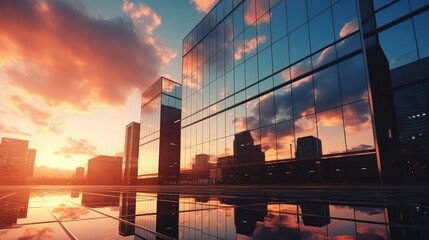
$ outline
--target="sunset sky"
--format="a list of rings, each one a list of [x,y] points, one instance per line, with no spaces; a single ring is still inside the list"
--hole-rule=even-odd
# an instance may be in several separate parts
[[[83,1],[69,0],[13,0],[0,2],[0,136],[28,140],[31,148],[37,149],[36,166],[46,165],[53,168],[72,169],[81,166],[86,168],[87,160],[97,155],[123,155],[125,126],[132,121],[140,122],[140,94],[153,82],[162,75],[181,82],[181,46],[182,40],[202,18],[218,0],[87,0]]]

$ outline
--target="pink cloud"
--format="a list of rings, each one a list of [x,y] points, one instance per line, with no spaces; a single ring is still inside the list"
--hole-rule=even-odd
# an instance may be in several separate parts
[[[242,44],[235,50],[234,55],[234,59],[236,60],[240,60],[243,56],[244,53],[249,54],[255,52],[259,43],[260,44],[264,43],[267,39],[267,37],[263,35],[256,37],[249,40],[245,40],[244,45]]]
[[[190,0],[190,3],[194,4],[198,12],[203,13],[208,13],[212,8],[218,1],[219,0]]]
[[[64,155],[68,158],[78,154],[84,155],[93,156],[97,155],[96,150],[97,148],[84,139],[74,139],[70,137],[67,140],[68,146],[63,146],[60,150],[55,152],[55,154],[60,154]]]
[[[341,29],[339,34],[341,38],[342,38],[358,30],[359,28],[358,22],[357,19],[355,19],[351,21],[346,23]]]

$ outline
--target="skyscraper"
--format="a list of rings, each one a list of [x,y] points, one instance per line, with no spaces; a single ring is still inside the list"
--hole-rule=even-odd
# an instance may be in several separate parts
[[[86,178],[88,184],[115,185],[122,183],[122,157],[112,156],[107,156],[101,155],[96,157],[92,158],[88,161],[88,168]]]
[[[141,108],[140,139],[139,148],[137,182],[149,184],[171,184],[178,183],[179,179],[180,157],[180,137],[181,93],[181,85],[165,77],[161,77],[142,94]]]
[[[137,177],[138,161],[139,149],[139,145],[140,123],[132,122],[126,126],[125,143],[125,164],[123,176],[123,180],[125,184],[136,184]]]
[[[17,184],[29,184],[32,180],[35,161],[36,153],[36,149],[28,149],[28,141],[24,140],[15,139],[9,138],[2,138],[0,146],[0,184],[10,185]]]
[[[318,176],[319,183],[330,182],[329,177],[338,172],[338,183],[361,183],[365,181],[375,183],[427,182],[429,178],[429,93],[429,50],[427,46],[429,31],[425,24],[429,21],[429,1],[404,0],[400,1],[330,0],[313,1],[307,0],[241,0],[233,1],[221,0],[183,40],[183,77],[181,171],[191,176],[193,155],[208,154],[212,163],[231,155],[236,135],[246,131],[250,132],[255,145],[260,145],[266,160],[259,164],[261,178],[274,183],[310,183],[310,177],[300,178],[311,173]],[[320,141],[313,146],[324,145],[312,157],[302,158],[304,154],[302,142],[306,136],[312,136]],[[250,160],[241,167],[255,166]],[[259,158],[250,154],[252,159]]]

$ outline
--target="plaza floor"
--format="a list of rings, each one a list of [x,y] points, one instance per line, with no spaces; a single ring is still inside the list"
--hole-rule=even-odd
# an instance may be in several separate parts
[[[137,187],[115,186],[35,186],[29,187],[0,187],[0,239],[185,239],[333,239],[338,240],[361,239],[429,239],[429,187],[402,188],[357,187],[349,188],[333,188],[261,186],[141,186]]]

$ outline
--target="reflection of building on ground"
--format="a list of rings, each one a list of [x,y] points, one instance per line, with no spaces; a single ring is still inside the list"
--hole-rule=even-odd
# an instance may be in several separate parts
[[[328,225],[330,222],[330,215],[329,206],[328,204],[310,203],[301,203],[300,205],[302,214],[303,224],[306,226],[322,227]]]
[[[139,145],[140,127],[140,123],[132,122],[126,126],[125,141],[125,149],[124,153],[125,163],[123,177],[123,182],[126,184],[136,184],[137,178],[138,163]]]
[[[137,182],[148,184],[175,184],[179,182],[180,162],[180,137],[181,95],[181,85],[165,77],[161,77],[142,94],[141,109],[140,141],[138,163],[138,178]]]
[[[17,220],[21,218],[26,218],[27,216],[28,207],[30,194],[30,191],[21,191],[6,197],[0,198],[0,229],[5,228],[9,228],[17,224]]]
[[[119,221],[119,234],[123,236],[129,236],[134,235],[135,230],[135,226],[133,224],[135,223],[136,205],[136,192],[134,191],[127,191],[121,193],[120,211],[119,216],[120,220],[121,219],[125,221]],[[127,222],[132,223],[132,224],[128,224]]]
[[[429,234],[429,228],[423,224],[418,223],[429,223],[429,211],[428,206],[424,207],[410,208],[403,208],[393,207],[387,208],[387,212],[388,220],[390,226],[389,229],[390,235],[392,240],[413,239],[425,239]]]
[[[85,181],[85,175],[84,173],[85,171],[83,167],[77,167],[75,171],[74,178],[74,180],[73,178],[75,184],[83,184]]]
[[[322,155],[322,145],[321,140],[313,136],[305,136],[307,137],[302,137],[297,139],[297,148],[296,157],[299,158],[307,158],[320,159]]]
[[[0,146],[0,185],[28,184],[32,182],[36,153],[36,149],[28,149],[28,141],[24,140],[15,139],[9,138],[2,138]]]
[[[153,194],[146,194],[142,193],[141,195],[137,194],[137,197],[143,197],[136,204],[136,224],[143,227],[145,229],[139,228],[135,228],[135,235],[144,239],[166,239],[162,237],[157,237],[144,229],[150,230],[168,238],[178,239],[179,235],[178,231],[179,227],[179,195]]]
[[[99,184],[106,185],[110,184],[113,185],[122,183],[122,157],[112,156],[106,156],[102,155],[93,158],[88,161],[88,168],[87,175],[86,179],[88,184]]]
[[[93,208],[110,207],[114,207],[119,206],[119,192],[115,192],[111,191],[112,192],[82,192],[82,205]]]

